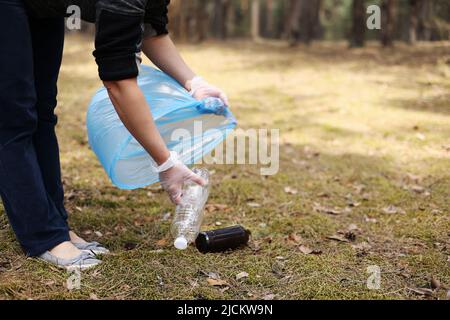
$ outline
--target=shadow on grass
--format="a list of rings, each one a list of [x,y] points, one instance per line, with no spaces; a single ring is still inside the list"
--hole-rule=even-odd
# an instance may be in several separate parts
[[[446,94],[442,95],[437,95],[430,98],[419,99],[415,99],[391,100],[387,103],[391,106],[407,110],[412,110],[416,111],[427,112],[438,113],[446,115],[450,115],[450,94]]]
[[[253,52],[252,57],[257,57],[257,59],[251,59],[243,66],[243,70],[265,70],[269,71],[275,68],[278,70],[288,70],[305,66],[312,62],[316,63],[331,64],[348,64],[363,63],[366,67],[374,65],[379,66],[407,66],[417,68],[428,66],[433,66],[440,62],[446,64],[450,64],[450,58],[444,58],[450,56],[450,45],[445,42],[431,46],[427,45],[408,46],[403,44],[400,44],[393,48],[385,49],[376,44],[371,44],[365,48],[349,49],[347,45],[342,43],[334,43],[321,42],[308,46],[300,45],[296,47],[270,46],[271,45],[244,43],[242,46]],[[237,43],[230,42],[228,45],[231,49],[237,47]]]

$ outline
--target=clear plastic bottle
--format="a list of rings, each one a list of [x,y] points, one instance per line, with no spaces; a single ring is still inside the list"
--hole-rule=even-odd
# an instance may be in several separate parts
[[[186,182],[183,188],[183,196],[180,204],[176,208],[176,213],[171,228],[171,233],[175,240],[173,245],[178,249],[183,250],[187,248],[188,244],[194,242],[199,233],[203,217],[203,210],[209,195],[209,171],[203,168],[196,168],[192,171],[207,181],[207,186],[201,186],[193,182]]]

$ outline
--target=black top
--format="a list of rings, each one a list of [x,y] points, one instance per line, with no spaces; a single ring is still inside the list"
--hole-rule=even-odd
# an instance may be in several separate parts
[[[171,0],[25,0],[31,17],[46,18],[65,17],[72,13],[68,8],[72,5],[78,6],[81,11],[81,18],[86,21],[96,23],[95,49],[94,54],[98,66],[100,78],[105,81],[120,80],[137,77],[141,60],[140,55],[143,37],[167,34],[168,15],[168,6]]]

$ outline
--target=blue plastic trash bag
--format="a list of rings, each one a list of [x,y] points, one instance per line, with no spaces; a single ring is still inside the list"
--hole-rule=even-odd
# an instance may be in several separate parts
[[[137,81],[150,107],[153,117],[160,132],[169,149],[178,152],[182,161],[188,165],[193,164],[212,151],[236,127],[236,120],[227,107],[218,98],[209,98],[202,101],[198,101],[191,97],[185,89],[175,80],[159,70],[143,65]],[[122,189],[134,189],[150,185],[159,181],[158,175],[155,171],[156,163],[137,141],[132,137],[119,118],[108,96],[106,89],[102,88],[94,96],[90,104],[87,115],[87,127],[90,146],[98,158],[114,185]]]

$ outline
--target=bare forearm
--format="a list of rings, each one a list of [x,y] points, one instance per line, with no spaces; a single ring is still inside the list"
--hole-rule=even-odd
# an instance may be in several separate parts
[[[145,55],[160,69],[171,76],[175,79],[188,90],[190,90],[190,80],[194,78],[195,74],[189,67],[178,52],[174,44],[168,35],[162,35],[164,36],[150,37],[144,39],[142,48]]]
[[[155,124],[148,105],[142,92],[138,86],[136,79],[128,79],[119,81],[107,82],[104,83],[108,91],[111,100],[121,120],[132,135],[144,148],[159,165],[165,162],[169,156],[169,152]]]

